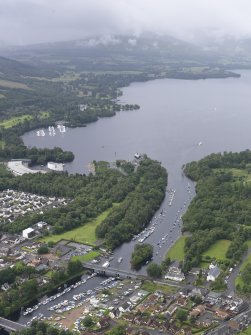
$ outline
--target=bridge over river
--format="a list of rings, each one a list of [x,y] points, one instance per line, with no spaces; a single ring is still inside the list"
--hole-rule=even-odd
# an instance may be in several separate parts
[[[118,279],[124,279],[128,278],[128,279],[149,280],[153,280],[149,276],[136,273],[137,272],[132,272],[125,270],[113,268],[109,266],[110,267],[104,267],[101,265],[96,264],[89,262],[87,262],[82,264],[84,268],[91,270],[101,276],[114,277]],[[159,284],[172,286],[175,287],[180,288],[184,286],[185,285],[181,283],[177,283],[169,280],[164,280],[158,279],[154,281]]]
[[[25,328],[27,327],[19,323],[3,318],[0,317],[0,328],[4,329],[9,332],[11,333],[12,332],[24,329]]]

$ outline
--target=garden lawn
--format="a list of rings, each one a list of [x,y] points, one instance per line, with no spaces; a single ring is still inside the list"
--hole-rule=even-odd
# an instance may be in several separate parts
[[[50,241],[52,241],[56,243],[61,240],[68,240],[76,242],[90,245],[94,245],[97,240],[96,233],[95,235],[96,228],[108,215],[110,212],[112,208],[110,208],[104,212],[96,218],[82,226],[79,227],[61,234],[51,235],[45,237],[41,239],[41,241],[47,243]]]
[[[181,236],[169,250],[166,255],[167,258],[168,256],[171,260],[175,260],[182,261],[184,260],[185,253],[184,255],[184,249],[186,238],[186,236]]]
[[[218,260],[225,260],[226,258],[226,253],[230,245],[231,241],[230,240],[226,240],[222,239],[224,240],[219,240],[214,243],[209,249],[202,254],[203,257],[209,256],[210,258],[214,258]]]
[[[97,250],[94,250],[90,251],[90,252],[83,255],[78,256],[74,256],[73,255],[72,260],[80,260],[82,262],[88,262],[96,258],[100,255],[100,252],[96,251]]]
[[[175,287],[170,287],[172,286],[158,284],[152,281],[146,280],[148,281],[144,281],[143,285],[141,286],[141,290],[142,289],[151,293],[153,293],[158,290],[166,293],[175,292],[177,291]]]

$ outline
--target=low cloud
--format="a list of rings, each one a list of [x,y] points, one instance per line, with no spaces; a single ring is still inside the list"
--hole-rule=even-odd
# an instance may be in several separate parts
[[[218,36],[231,35],[236,37],[251,36],[251,0],[245,0],[174,0],[56,0],[0,0],[0,42],[18,45],[46,42],[80,39],[89,36],[101,35],[130,34],[138,35],[145,31],[167,34],[186,40],[192,40],[200,39],[207,35]],[[128,43],[135,43],[133,39]],[[94,38],[91,43],[96,43]]]

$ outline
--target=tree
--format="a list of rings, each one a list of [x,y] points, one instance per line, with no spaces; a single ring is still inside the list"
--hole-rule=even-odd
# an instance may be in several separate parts
[[[43,245],[39,247],[37,251],[38,254],[45,254],[49,253],[49,248],[45,245]]]
[[[87,316],[83,319],[83,323],[84,327],[89,328],[94,324],[94,322],[91,316]]]
[[[82,265],[81,261],[77,259],[78,260],[70,260],[68,264],[68,268],[67,271],[69,275],[73,275],[79,273],[82,269],[83,268]]]
[[[187,320],[188,313],[189,312],[183,309],[178,309],[176,313],[176,318],[182,322],[186,320]]]
[[[109,335],[126,335],[126,330],[125,326],[121,325],[119,325],[114,327],[111,330],[105,334]]]
[[[152,263],[149,264],[147,268],[147,273],[150,277],[155,278],[161,278],[162,274],[162,270],[161,266],[157,264],[152,262]]]

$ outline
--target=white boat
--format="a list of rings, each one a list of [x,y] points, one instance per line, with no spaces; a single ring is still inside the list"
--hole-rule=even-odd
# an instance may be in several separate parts
[[[198,146],[201,146],[202,144],[201,140],[199,143],[198,141]]]
[[[121,263],[123,259],[124,258],[120,257],[118,259],[118,263]]]
[[[134,156],[136,159],[139,159],[140,157],[141,156],[137,153],[135,153]]]
[[[104,268],[110,267],[108,266],[110,265],[109,261],[107,261],[101,266]]]

